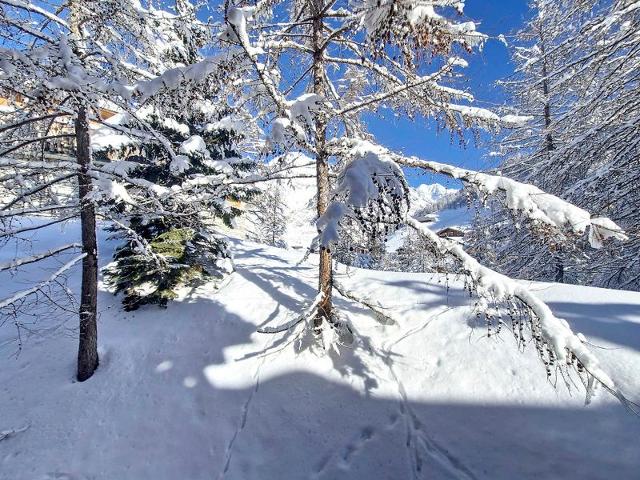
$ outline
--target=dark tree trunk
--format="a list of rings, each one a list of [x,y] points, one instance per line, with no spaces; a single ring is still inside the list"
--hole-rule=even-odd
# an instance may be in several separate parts
[[[546,133],[545,138],[545,145],[544,149],[548,160],[551,160],[551,154],[555,148],[554,140],[551,129],[552,122],[551,101],[549,97],[550,91],[549,92],[548,73],[544,35],[540,30],[540,46],[543,59],[542,64],[542,84],[544,99],[543,113]],[[564,265],[560,252],[555,255],[556,266],[555,267],[555,281],[559,283],[564,283]]]
[[[84,381],[91,377],[98,366],[99,362],[97,348],[97,283],[98,269],[95,210],[94,204],[88,197],[92,187],[89,171],[91,159],[89,128],[86,106],[81,105],[78,110],[75,125],[77,160],[79,167],[78,180],[79,192],[82,245],[84,256],[82,263],[81,301],[79,314],[80,320],[79,347],[78,353],[77,376],[78,381]]]
[[[330,186],[329,181],[329,160],[326,145],[326,120],[321,113],[316,117],[315,128],[316,168],[317,190],[317,216],[323,215],[328,207]],[[318,307],[318,311],[314,323],[314,327],[317,331],[322,325],[323,320],[331,322],[332,310],[332,257],[329,249],[321,248],[319,262],[319,290],[324,296]],[[324,96],[324,67],[322,39],[324,1],[320,0],[315,0],[314,7],[316,16],[313,21],[313,45],[314,49],[313,68],[313,92],[319,95]]]
[[[556,260],[555,282],[560,283],[564,283],[564,265],[560,257],[557,257]]]

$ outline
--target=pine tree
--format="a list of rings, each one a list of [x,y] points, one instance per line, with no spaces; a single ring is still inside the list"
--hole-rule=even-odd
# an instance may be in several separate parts
[[[81,1],[77,0],[39,4],[19,0],[0,2],[0,27],[2,46],[0,50],[0,92],[14,102],[13,109],[3,117],[0,129],[1,142],[4,146],[1,152],[3,191],[11,192],[3,206],[2,237],[19,239],[24,232],[79,218],[81,226],[80,243],[64,245],[30,257],[15,260],[12,265],[34,264],[79,248],[82,252],[65,263],[49,277],[0,301],[0,314],[12,317],[20,339],[20,316],[29,314],[32,304],[48,303],[52,311],[62,307],[51,295],[55,287],[68,302],[69,290],[61,283],[76,263],[82,263],[81,299],[78,309],[80,327],[77,378],[82,382],[92,375],[98,364],[97,341],[97,265],[96,216],[103,213],[98,197],[113,194],[113,177],[127,178],[117,172],[104,170],[95,163],[92,153],[92,124],[101,123],[100,108],[107,103],[122,111],[131,110],[132,97],[140,98],[143,94],[139,88],[145,84],[145,102],[168,83],[157,86],[157,76],[175,67],[179,54],[201,46],[207,32],[195,18],[194,10],[186,0],[179,1],[183,17],[165,10],[146,8],[136,0]],[[46,215],[48,220],[29,230],[21,227],[21,216]],[[67,158],[51,159],[48,155],[51,143],[64,142]],[[185,22],[177,37],[174,28],[177,21]],[[57,191],[71,191],[73,195],[58,195]]]
[[[253,168],[254,162],[240,159],[235,147],[239,137],[235,131],[222,129],[211,115],[214,110],[210,104],[198,112],[178,119],[160,118],[155,114],[149,114],[148,124],[170,142],[172,148],[182,153],[172,159],[165,146],[154,142],[137,144],[132,155],[121,157],[136,164],[128,177],[150,182],[168,192],[160,198],[161,213],[156,213],[157,204],[145,205],[149,200],[147,190],[130,183],[126,188],[128,202],[120,201],[116,222],[112,228],[116,236],[125,238],[125,243],[117,249],[114,255],[115,262],[106,272],[107,281],[117,293],[124,292],[123,303],[125,310],[134,310],[145,304],[156,304],[163,307],[176,296],[178,288],[212,278],[222,278],[233,270],[231,255],[224,239],[214,234],[214,221],[218,219],[231,228],[234,217],[242,213],[241,205],[251,199],[256,190],[240,185],[224,185],[224,179],[238,178]],[[180,194],[174,187],[182,189],[191,185],[197,188]],[[106,149],[100,153],[106,157],[114,154],[114,149]],[[123,153],[133,150],[130,144],[123,148]],[[206,179],[216,179],[216,183],[208,183]]]

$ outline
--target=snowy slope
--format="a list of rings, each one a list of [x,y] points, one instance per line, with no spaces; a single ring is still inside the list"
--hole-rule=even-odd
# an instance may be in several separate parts
[[[436,232],[448,227],[453,227],[465,229],[472,223],[472,211],[465,206],[450,208],[438,209],[438,201],[446,197],[451,197],[460,191],[455,189],[450,189],[438,184],[422,184],[417,187],[410,187],[410,208],[409,213],[414,216],[418,215],[418,219],[422,222],[420,212],[426,211],[433,212],[427,215],[435,220],[426,224]],[[387,251],[392,253],[397,251],[404,243],[409,230],[408,227],[402,227],[393,233],[389,238],[387,242]]]
[[[602,392],[589,407],[582,406],[582,392],[551,387],[532,347],[520,354],[508,332],[499,339],[487,339],[483,327],[472,329],[469,300],[455,284],[448,293],[439,276],[357,270],[337,272],[341,282],[360,295],[367,295],[393,310],[397,324],[382,324],[360,306],[338,297],[337,304],[353,324],[360,342],[321,354],[288,335],[272,336],[255,333],[259,325],[283,323],[315,296],[316,277],[313,262],[295,266],[302,254],[237,240],[235,246],[237,270],[219,293],[207,285],[188,291],[165,311],[151,307],[127,314],[119,308],[119,299],[102,291],[100,324],[101,366],[94,377],[81,385],[73,381],[76,340],[64,334],[32,337],[16,359],[12,345],[0,346],[0,430],[19,430],[0,442],[0,480],[67,479],[123,480],[206,479],[520,479],[635,479],[640,469],[640,422]],[[597,346],[598,357],[632,399],[640,399],[640,294],[554,284],[534,284],[535,290]],[[73,226],[35,243],[38,248],[78,233]],[[106,262],[113,247],[101,234],[101,256]],[[4,280],[2,290],[12,287]]]
[[[298,178],[290,180],[278,182],[281,187],[287,216],[287,228],[284,237],[285,244],[290,248],[299,249],[307,249],[317,234],[315,223],[317,217],[315,201],[317,190],[315,178]],[[287,155],[286,164],[296,166],[295,175],[315,175],[315,162],[301,153]]]

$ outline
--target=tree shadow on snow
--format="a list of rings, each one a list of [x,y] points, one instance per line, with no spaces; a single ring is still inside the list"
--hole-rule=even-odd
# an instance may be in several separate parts
[[[626,319],[631,316],[638,316],[639,312],[638,305],[619,303],[595,304],[551,301],[547,303],[554,312],[571,323],[573,328],[589,337],[600,339],[640,351],[640,323],[632,322]]]

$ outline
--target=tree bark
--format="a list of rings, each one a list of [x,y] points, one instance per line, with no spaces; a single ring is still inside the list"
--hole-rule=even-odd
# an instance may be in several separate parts
[[[98,268],[95,209],[93,202],[88,198],[92,188],[91,180],[89,173],[91,159],[89,127],[86,107],[80,104],[75,122],[77,161],[79,165],[78,181],[79,189],[79,199],[81,206],[80,216],[81,224],[82,248],[85,255],[82,262],[82,281],[81,290],[79,348],[78,353],[77,376],[78,381],[84,381],[91,377],[98,366],[99,362],[97,348],[97,284]]]
[[[542,85],[544,98],[543,113],[546,133],[545,138],[545,149],[547,160],[551,160],[551,153],[555,148],[554,140],[551,130],[552,120],[551,105],[551,101],[549,97],[548,73],[547,64],[545,39],[541,29],[539,34],[540,40],[540,45],[542,57]],[[555,281],[559,283],[564,283],[564,264],[560,252],[557,252],[555,256],[556,263],[555,268]],[[549,187],[545,184],[545,189]]]
[[[327,120],[321,112],[316,116],[315,124],[316,171],[317,189],[317,216],[323,215],[328,207],[330,186],[329,179],[329,160],[326,145]],[[314,328],[317,330],[321,328],[323,320],[330,322],[332,314],[332,288],[333,284],[332,257],[329,249],[321,247],[319,255],[319,291],[323,293],[323,298],[318,307],[318,311],[314,323]],[[313,46],[314,50],[313,61],[313,93],[324,96],[323,78],[324,74],[324,68],[322,40],[323,16],[324,4],[323,0],[316,0],[314,3],[315,17],[313,21]]]

